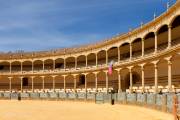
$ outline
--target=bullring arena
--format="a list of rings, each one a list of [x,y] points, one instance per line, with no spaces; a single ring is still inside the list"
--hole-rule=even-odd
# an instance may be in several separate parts
[[[129,32],[98,43],[81,46],[77,48],[72,48],[58,49],[50,51],[15,53],[0,53],[0,97],[1,101],[0,114],[0,119],[3,120],[15,119],[19,120],[24,119],[28,120],[35,119],[39,120],[54,119],[69,120],[84,119],[88,120],[92,119],[105,120],[105,119],[110,120],[122,119],[129,120],[133,119],[142,120],[172,120],[174,116],[178,116],[180,107],[178,103],[180,99],[180,24],[180,2],[178,1],[169,8],[163,14],[146,24],[142,25],[138,28]],[[112,73],[109,75],[109,63],[112,63]],[[109,105],[111,104],[116,104],[113,106]],[[22,100],[20,102],[16,100]]]

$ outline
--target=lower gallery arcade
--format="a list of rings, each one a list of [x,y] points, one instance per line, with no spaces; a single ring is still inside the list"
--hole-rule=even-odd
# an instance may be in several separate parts
[[[129,66],[122,68],[114,68],[112,74],[113,75],[109,75],[107,70],[103,70],[92,72],[78,73],[62,75],[60,74],[44,74],[38,75],[32,74],[34,75],[12,75],[6,76],[8,75],[1,76],[0,87],[1,90],[16,91],[24,91],[28,90],[32,91],[43,90],[41,91],[48,90],[76,91],[91,92],[106,92],[109,90],[113,89],[117,92],[126,91],[133,92],[137,91],[142,92],[153,92],[158,93],[159,91],[170,92],[175,91],[179,87],[180,83],[179,78],[180,80],[180,71],[177,69],[180,68],[180,54],[175,55],[166,57],[162,59],[140,63],[135,65]]]

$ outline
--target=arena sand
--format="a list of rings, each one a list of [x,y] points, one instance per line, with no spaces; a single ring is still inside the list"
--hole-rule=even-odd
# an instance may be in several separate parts
[[[14,101],[4,100],[0,100],[0,120],[173,120],[173,116],[170,114],[165,113],[154,110],[136,106],[122,105],[113,105],[113,106],[109,104],[97,104],[93,103],[69,101],[34,101],[28,100],[20,101],[12,100]]]

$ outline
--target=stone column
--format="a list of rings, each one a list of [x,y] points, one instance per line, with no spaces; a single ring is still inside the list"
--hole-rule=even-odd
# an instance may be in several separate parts
[[[108,78],[109,80],[108,75],[108,71],[104,71],[106,74],[106,89],[107,91],[106,92],[108,93],[108,88],[109,90],[108,85]]]
[[[118,71],[118,93],[122,92],[121,83],[121,68],[116,70]]]
[[[86,58],[86,69],[88,66],[88,62],[87,55],[85,56]]]
[[[145,63],[141,64],[140,63],[141,68],[141,72],[142,84],[142,92],[145,92],[145,82],[144,78],[145,80],[144,75],[144,67]]]
[[[168,91],[171,92],[172,92],[172,61],[171,60],[172,56],[168,57],[166,57],[165,60],[167,60],[168,68]]]
[[[21,60],[20,64],[21,62],[21,74],[23,70],[23,62]]]
[[[45,81],[44,80],[45,76],[41,76],[42,80],[42,88],[44,92],[45,87],[44,86]]]
[[[108,51],[106,49],[106,65],[108,65]]]
[[[158,65],[157,65],[159,61],[153,61],[152,63],[154,64],[154,68],[155,76],[155,88],[154,92],[157,93],[158,93]]]
[[[132,60],[132,43],[130,43],[130,60]]]
[[[157,42],[158,44],[157,36],[157,32],[154,32],[155,38],[155,51],[153,52],[157,53]]]
[[[10,73],[12,73],[12,62],[10,60],[10,67],[9,70],[10,68]]]
[[[11,93],[12,89],[12,77],[8,77],[9,81],[9,90]]]
[[[20,77],[21,83],[21,92],[23,92],[23,77]]]
[[[132,86],[133,88],[133,78],[132,73],[132,69],[130,67],[129,71],[130,75],[130,90],[131,94],[133,91]]]
[[[98,67],[98,57],[97,53],[95,53],[96,57],[96,67]]]
[[[77,86],[77,82],[76,78],[77,74],[73,74],[74,80],[74,90],[76,91]]]
[[[43,59],[43,73],[45,69],[44,61]]]
[[[171,46],[172,38],[172,26],[170,25],[168,25],[168,48],[172,47]]]
[[[75,69],[77,69],[77,57],[75,57]]]
[[[120,62],[120,47],[118,45],[118,62]]]
[[[55,90],[55,79],[56,75],[54,75],[52,76],[53,80],[53,86],[52,87],[54,92]]]
[[[64,70],[66,70],[66,58],[64,58]]]
[[[85,74],[85,90],[87,93],[87,73],[83,73],[84,76]]]
[[[142,38],[142,57],[144,57],[144,38]]]
[[[97,87],[98,82],[97,84],[98,80],[97,76],[98,72],[93,72],[95,76],[95,88],[97,93],[98,89],[98,85]]]
[[[34,76],[31,76],[32,85],[31,83],[32,87],[31,85],[32,89],[31,87],[33,93],[34,91]]]
[[[66,76],[68,75],[63,75],[64,81],[64,91],[66,91]]]
[[[32,61],[32,74],[34,71],[34,61]]]
[[[56,66],[54,65],[56,65],[55,60],[54,58],[53,61],[53,69],[54,71]]]

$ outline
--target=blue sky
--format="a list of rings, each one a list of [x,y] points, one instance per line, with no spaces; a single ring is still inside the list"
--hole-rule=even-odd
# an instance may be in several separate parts
[[[135,28],[139,26],[141,21],[145,23],[153,19],[154,12],[159,15],[166,10],[166,4],[168,0],[11,0],[0,0],[0,51],[6,52],[19,50],[30,51],[48,50],[67,47],[75,46],[79,45],[92,43],[104,40],[113,36],[119,34],[127,32],[131,28]],[[169,0],[170,2],[175,0]]]

